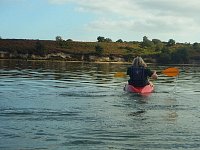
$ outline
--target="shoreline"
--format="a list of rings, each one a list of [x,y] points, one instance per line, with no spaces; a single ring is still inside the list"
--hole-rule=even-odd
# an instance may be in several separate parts
[[[75,63],[89,63],[104,64],[132,64],[132,62],[118,61],[120,62],[110,61],[79,61],[81,60],[77,61],[73,60],[72,61],[68,60],[58,60],[54,59],[56,60],[50,59],[26,59],[28,60],[24,59],[12,59],[14,58],[10,59],[0,58],[0,62],[1,60],[6,61],[21,61],[36,62],[67,62],[65,63],[69,62],[72,63],[70,62]],[[148,63],[147,61],[148,66],[150,64],[156,64],[162,66],[162,65],[173,66],[200,66],[200,63],[195,63],[179,64],[169,64],[153,63]]]
[[[58,60],[54,59],[56,60],[50,59],[26,59],[28,60],[24,59],[12,59],[14,58],[10,59],[7,59],[3,58],[5,59],[0,58],[0,62],[2,60],[6,60],[21,61],[28,61],[32,62],[36,61],[40,62],[39,61],[43,62],[42,61],[57,62],[72,62],[77,63],[75,62],[79,63],[83,62],[81,63],[105,63],[120,64],[131,64],[131,62],[126,62],[120,61],[122,62],[118,61],[120,62],[110,61],[84,61],[78,60],[80,61],[76,60],[78,61],[74,60],[69,61],[71,60]]]

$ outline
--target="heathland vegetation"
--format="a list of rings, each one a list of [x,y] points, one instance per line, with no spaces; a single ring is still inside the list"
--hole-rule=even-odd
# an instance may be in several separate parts
[[[134,41],[124,41],[120,39],[114,42],[109,38],[98,36],[96,42],[86,42],[74,41],[71,39],[63,40],[61,36],[57,36],[54,40],[41,40],[9,39],[4,39],[0,38],[0,58],[9,59],[13,58],[24,59],[50,59],[87,61],[131,61],[133,57],[137,56],[141,56],[149,62],[166,63],[185,63],[198,62],[200,59],[200,43],[196,42],[192,44],[188,43],[176,43],[176,41],[170,38],[166,43],[158,39],[154,39],[150,40],[144,35],[142,42]]]

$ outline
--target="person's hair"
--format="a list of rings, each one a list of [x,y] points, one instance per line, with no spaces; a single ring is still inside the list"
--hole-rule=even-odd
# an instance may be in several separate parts
[[[137,57],[133,59],[132,65],[136,67],[147,67],[147,65],[142,58],[137,56]]]

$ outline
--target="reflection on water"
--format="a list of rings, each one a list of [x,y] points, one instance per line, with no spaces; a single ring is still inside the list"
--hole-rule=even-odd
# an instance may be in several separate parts
[[[143,96],[124,92],[122,89],[127,78],[115,78],[113,75],[117,72],[125,72],[128,65],[124,64],[66,62],[36,61],[0,60],[0,149],[99,149],[183,149],[198,149],[200,146],[199,114],[200,106],[199,98],[200,90],[199,76],[200,78],[200,67],[197,65],[177,66],[181,72],[179,76],[173,78],[160,74],[158,80],[154,81],[155,87],[155,92],[148,96]],[[150,67],[159,71],[167,68],[167,66],[155,66],[151,65]]]

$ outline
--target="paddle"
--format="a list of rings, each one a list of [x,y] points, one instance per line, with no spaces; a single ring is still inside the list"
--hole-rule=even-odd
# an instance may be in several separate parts
[[[167,75],[165,76],[173,77],[177,76],[179,74],[179,70],[177,68],[171,67],[169,68],[168,68],[164,70],[161,71],[161,73]],[[118,72],[114,74],[114,77],[126,77],[126,74],[123,72]]]
[[[166,75],[170,77],[174,77],[178,75],[179,74],[179,70],[177,68],[171,67],[172,68],[168,68],[162,71],[161,73]]]

